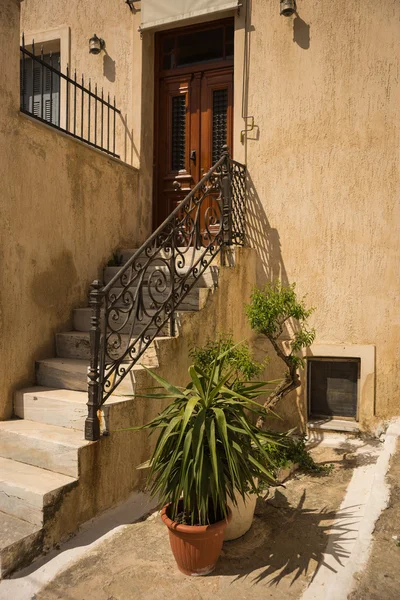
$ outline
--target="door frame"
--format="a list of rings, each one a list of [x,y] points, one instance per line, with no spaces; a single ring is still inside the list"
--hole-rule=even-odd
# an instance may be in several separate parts
[[[160,95],[160,80],[167,77],[190,74],[195,70],[210,71],[218,69],[229,68],[234,69],[234,59],[227,59],[195,64],[187,67],[179,67],[174,69],[162,70],[160,65],[161,49],[161,44],[164,38],[172,33],[175,35],[205,30],[223,25],[232,24],[234,25],[235,21],[234,17],[229,17],[223,19],[208,21],[193,25],[165,30],[155,33],[154,56],[154,113],[153,122],[154,126],[153,135],[153,158],[152,173],[153,177],[152,204],[152,222],[153,232],[156,228],[158,223],[158,180],[157,167],[160,147],[159,142],[159,117]],[[233,97],[232,99],[232,111],[233,109]]]

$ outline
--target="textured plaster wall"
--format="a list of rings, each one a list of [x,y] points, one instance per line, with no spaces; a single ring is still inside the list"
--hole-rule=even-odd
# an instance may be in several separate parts
[[[134,245],[143,234],[144,211],[137,199],[138,171],[123,164],[19,113],[19,3],[12,0],[3,0],[0,5],[0,49],[3,59],[0,71],[0,207],[0,419],[9,418],[12,412],[12,393],[16,389],[34,382],[34,360],[53,355],[54,332],[68,328],[72,309],[85,303],[89,283],[99,275],[101,267],[110,257],[113,250],[122,244]]]
[[[117,124],[118,137],[117,142],[117,151],[123,160],[135,166],[139,165],[140,148],[141,90],[141,54],[142,44],[137,29],[140,23],[140,12],[133,14],[123,0],[104,0],[100,2],[89,0],[70,1],[60,0],[22,0],[21,5],[21,31],[25,32],[26,43],[30,43],[32,36],[39,45],[41,32],[69,27],[69,53],[65,56],[61,56],[61,67],[64,72],[68,61],[72,70],[77,69],[78,79],[83,72],[86,82],[90,78],[93,86],[96,82],[100,90],[102,86],[106,95],[116,96],[117,104],[121,111],[121,116]],[[89,40],[95,34],[106,42],[105,51],[97,55],[89,54]]]
[[[334,0],[328,3],[311,0],[299,0],[297,18],[280,18],[278,1],[249,0],[247,28],[248,46],[245,77],[244,113],[254,117],[255,127],[244,144],[240,144],[240,131],[245,126],[241,116],[245,13],[237,20],[235,60],[235,156],[247,162],[249,172],[250,238],[261,259],[258,282],[279,278],[288,283],[296,282],[299,295],[307,294],[308,304],[317,307],[311,321],[317,332],[316,344],[376,344],[376,377],[375,400],[360,416],[364,425],[372,424],[374,413],[381,419],[400,413],[399,367],[400,317],[399,282],[400,242],[399,184],[400,180],[399,61],[400,3],[396,0],[366,0],[362,3]]]
[[[235,50],[235,94],[234,157],[247,163],[249,171],[249,204],[250,240],[260,256],[257,282],[277,278],[296,283],[300,295],[308,294],[308,303],[317,307],[311,322],[317,329],[317,344],[376,345],[375,400],[359,410],[362,423],[366,426],[400,412],[399,377],[400,303],[398,289],[399,240],[399,75],[398,42],[400,27],[400,3],[396,0],[367,0],[363,2],[298,0],[298,16],[289,19],[279,16],[279,0],[247,0],[247,6],[236,19]],[[71,33],[71,63],[116,94],[127,117],[134,144],[133,161],[141,166],[140,201],[150,204],[152,185],[153,153],[153,86],[154,34],[146,31],[141,42],[136,30],[140,22],[140,12],[132,16],[124,3],[63,2],[59,0],[23,0],[22,28],[28,32],[69,25]],[[87,39],[95,32],[106,40],[108,52],[115,62],[115,82],[108,81],[102,56],[94,57],[87,53]],[[294,418],[293,405],[301,406],[305,418],[304,388],[279,408],[284,417]],[[255,126],[242,145],[239,135],[246,125],[242,115],[254,116]],[[281,372],[281,365],[273,361],[270,371],[274,375]]]

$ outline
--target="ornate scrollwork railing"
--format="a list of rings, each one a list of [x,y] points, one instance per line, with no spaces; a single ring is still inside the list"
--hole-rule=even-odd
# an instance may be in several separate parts
[[[245,166],[231,159],[226,146],[222,155],[218,161],[162,224],[103,287],[99,281],[93,281],[89,297],[92,311],[90,336],[91,356],[88,376],[89,382],[88,416],[85,427],[85,439],[97,440],[100,436],[98,409],[116,389],[159,333],[169,328],[170,335],[174,335],[175,323],[175,314],[184,299],[223,247],[235,244],[243,245],[245,229]]]

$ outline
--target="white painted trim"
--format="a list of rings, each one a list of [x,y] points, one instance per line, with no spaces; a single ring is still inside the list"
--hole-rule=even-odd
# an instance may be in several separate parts
[[[365,568],[372,548],[375,525],[381,513],[388,505],[390,494],[386,479],[391,455],[395,453],[397,441],[400,434],[400,419],[391,422],[385,435],[384,444],[379,447],[362,444],[357,453],[361,458],[364,453],[369,459],[376,458],[376,463],[370,460],[354,469],[352,477],[334,523],[328,536],[328,544],[317,571],[309,586],[302,595],[300,600],[345,600],[358,583],[356,576]],[[334,448],[339,440],[331,438],[331,444]],[[337,551],[340,546],[342,555]]]

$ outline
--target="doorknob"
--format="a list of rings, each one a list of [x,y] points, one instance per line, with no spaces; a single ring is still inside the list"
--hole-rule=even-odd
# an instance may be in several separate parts
[[[179,181],[175,180],[176,181],[173,181],[172,185],[174,190],[177,191],[181,189],[181,183]]]
[[[190,153],[190,160],[192,160],[195,164],[196,160],[196,150],[191,150]]]

